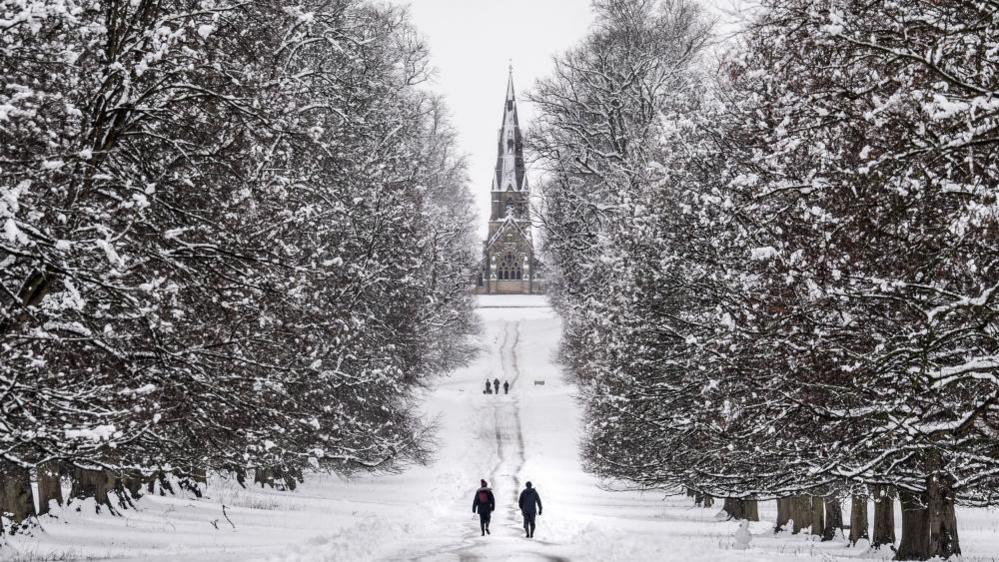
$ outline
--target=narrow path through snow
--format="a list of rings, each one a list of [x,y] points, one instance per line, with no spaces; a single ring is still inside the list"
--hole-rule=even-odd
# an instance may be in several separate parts
[[[506,538],[508,528],[520,526],[518,501],[521,484],[519,476],[525,462],[524,440],[520,412],[520,371],[518,367],[518,346],[520,338],[520,322],[504,322],[503,327],[503,338],[498,351],[501,372],[500,381],[510,383],[512,394],[497,394],[491,406],[496,448],[497,461],[490,474],[489,481],[497,495],[497,509],[492,515],[491,530],[495,530],[498,538]],[[491,546],[474,543],[462,548],[459,553],[462,560],[478,560],[482,550],[489,550]]]
[[[541,560],[555,562],[568,562],[569,558],[537,551],[546,543],[523,538],[521,529],[522,521],[517,503],[522,485],[521,473],[526,461],[524,436],[520,413],[523,382],[519,365],[520,321],[505,321],[500,324],[497,346],[482,351],[499,371],[490,376],[510,384],[510,393],[484,395],[481,401],[481,421],[493,438],[494,460],[486,477],[496,494],[497,508],[492,517],[491,534],[482,538],[476,525],[471,525],[456,545],[436,548],[432,551],[409,556],[409,560],[446,560],[455,557],[460,561],[492,560],[498,557],[522,560]],[[468,504],[472,500],[469,493]]]

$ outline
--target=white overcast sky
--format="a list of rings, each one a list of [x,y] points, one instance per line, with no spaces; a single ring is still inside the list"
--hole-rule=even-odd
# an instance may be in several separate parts
[[[570,48],[582,39],[592,22],[590,0],[391,0],[397,4],[408,6],[414,23],[427,40],[437,74],[434,89],[445,96],[459,135],[460,150],[468,155],[473,190],[479,209],[480,234],[484,236],[487,226],[491,175],[495,164],[497,131],[500,126],[509,65],[512,61],[521,128],[526,129],[534,114],[533,108],[523,100],[523,93],[532,87],[536,80],[548,74],[552,57]],[[724,5],[737,4],[746,0],[707,0],[706,4]]]
[[[533,115],[533,109],[521,99],[522,93],[531,87],[536,79],[549,73],[552,56],[569,48],[584,36],[591,21],[590,0],[396,0],[398,4],[409,6],[413,22],[427,40],[434,64],[438,70],[434,89],[445,96],[459,135],[460,149],[468,155],[473,190],[479,207],[480,233],[484,235],[488,218],[490,181],[496,155],[496,136],[501,120],[509,66],[512,60],[521,127],[526,128]]]

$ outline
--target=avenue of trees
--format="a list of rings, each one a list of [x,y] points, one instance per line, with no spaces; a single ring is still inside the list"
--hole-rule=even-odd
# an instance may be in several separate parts
[[[294,487],[305,469],[335,471],[391,470],[427,458],[427,428],[414,413],[413,393],[433,375],[454,367],[471,353],[461,343],[474,326],[468,284],[475,261],[472,203],[445,109],[423,86],[429,72],[428,54],[401,10],[350,0],[242,3],[230,0],[0,0],[0,513],[5,531],[12,531],[51,502],[89,498],[113,512],[145,492],[197,484],[213,473]],[[62,483],[71,484],[70,498],[63,498]]]
[[[551,76],[539,82],[531,97],[540,111],[530,138],[545,175],[541,219],[552,300],[564,320],[563,359],[580,382],[586,409],[585,462],[590,470],[629,487],[687,491],[702,503],[724,498],[724,507],[733,517],[757,518],[756,500],[778,498],[777,529],[805,530],[831,540],[848,524],[850,541],[893,546],[900,561],[960,554],[956,505],[999,504],[999,58],[999,5],[992,2],[863,2],[848,0],[765,0],[735,46],[716,58],[708,19],[692,0],[596,0],[597,23],[583,42],[557,59]],[[896,505],[902,511],[900,534],[893,529]]]

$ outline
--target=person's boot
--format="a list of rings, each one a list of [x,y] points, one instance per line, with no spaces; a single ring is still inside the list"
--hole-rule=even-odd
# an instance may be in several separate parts
[[[485,533],[487,534],[491,534],[490,531],[488,524],[485,528]]]

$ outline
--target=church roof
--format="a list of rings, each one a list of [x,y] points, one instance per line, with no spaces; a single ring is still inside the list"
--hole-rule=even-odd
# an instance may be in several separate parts
[[[493,234],[485,244],[485,249],[488,250],[496,243],[505,232],[512,229],[524,239],[530,242],[531,238],[527,232],[523,228],[522,221],[515,218],[511,215],[507,215]]]
[[[494,178],[492,186],[493,191],[521,191],[527,189],[525,169],[523,155],[523,138],[520,130],[511,67],[504,104],[503,116],[498,141],[498,152]]]

